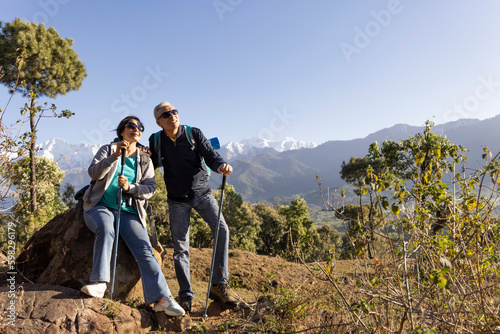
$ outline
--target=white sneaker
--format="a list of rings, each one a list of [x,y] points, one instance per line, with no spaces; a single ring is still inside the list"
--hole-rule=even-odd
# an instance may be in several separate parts
[[[107,288],[107,287],[106,283],[92,283],[87,285],[86,285],[81,288],[81,291],[86,294],[93,297],[103,298],[105,292]]]
[[[185,313],[184,309],[171,297],[173,296],[168,296],[170,297],[163,298],[157,303],[153,306],[153,310],[158,312],[163,311],[168,315],[171,316],[183,316]]]

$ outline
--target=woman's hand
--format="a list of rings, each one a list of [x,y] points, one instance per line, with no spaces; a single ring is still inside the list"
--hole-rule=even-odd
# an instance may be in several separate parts
[[[121,154],[123,149],[126,151],[127,151],[127,149],[130,145],[130,143],[128,141],[124,140],[117,142],[117,150],[114,154],[117,158],[120,157]]]
[[[124,190],[126,192],[130,190],[130,186],[128,182],[128,179],[124,176],[120,174],[119,175],[118,182],[118,186]]]

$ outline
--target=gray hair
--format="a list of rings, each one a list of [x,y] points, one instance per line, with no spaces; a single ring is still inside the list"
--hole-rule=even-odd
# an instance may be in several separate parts
[[[175,107],[168,102],[164,101],[163,101],[154,108],[154,116],[157,121],[159,117],[157,114],[159,110],[165,107],[170,106],[175,109]]]

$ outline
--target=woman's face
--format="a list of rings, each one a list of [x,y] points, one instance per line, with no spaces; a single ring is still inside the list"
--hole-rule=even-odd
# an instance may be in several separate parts
[[[123,139],[126,140],[131,143],[137,143],[140,139],[142,135],[143,128],[141,124],[137,120],[133,119],[130,119],[125,126],[125,127],[121,135],[122,135]]]

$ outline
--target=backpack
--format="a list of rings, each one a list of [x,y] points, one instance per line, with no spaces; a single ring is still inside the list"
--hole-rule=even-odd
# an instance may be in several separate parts
[[[154,150],[156,154],[157,158],[157,167],[162,167],[161,154],[161,135],[162,129],[154,134]],[[184,129],[188,141],[191,146],[191,150],[196,150],[196,142],[193,135],[192,131],[192,127],[187,125],[181,125]],[[212,147],[217,150],[220,149],[220,144],[218,138],[214,137],[215,138],[208,139]],[[210,168],[206,164],[202,156],[201,158],[206,167],[208,173],[208,177],[210,178],[211,172]]]

